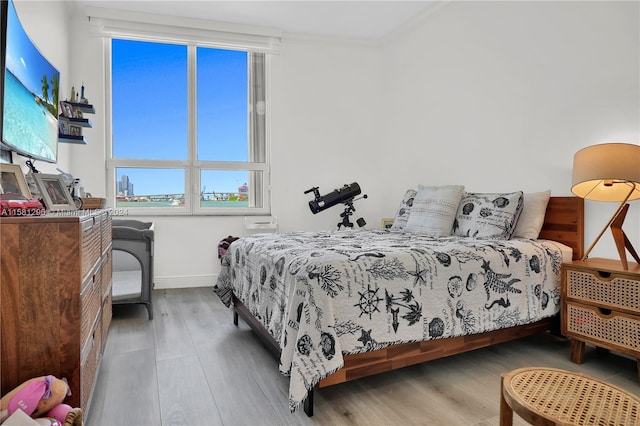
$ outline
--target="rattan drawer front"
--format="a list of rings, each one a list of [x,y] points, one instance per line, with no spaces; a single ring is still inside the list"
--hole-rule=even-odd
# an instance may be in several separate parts
[[[577,338],[584,337],[591,341],[607,343],[611,346],[622,348],[637,352],[640,357],[640,317],[636,318],[626,315],[613,312],[608,315],[601,314],[598,308],[567,302],[566,317],[566,331],[568,335],[573,336]]]
[[[581,300],[589,303],[604,304],[608,306],[621,308],[635,312],[640,313],[640,280],[631,279],[623,276],[618,276],[612,274],[613,278],[603,278],[594,273],[587,271],[568,269],[567,292],[567,297],[576,300]]]

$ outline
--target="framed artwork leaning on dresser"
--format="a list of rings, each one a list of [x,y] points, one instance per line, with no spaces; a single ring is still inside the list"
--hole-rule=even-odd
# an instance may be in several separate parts
[[[42,200],[45,206],[48,211],[61,211],[76,210],[76,205],[71,195],[63,181],[61,175],[50,174],[34,173],[33,175],[36,185],[39,189]]]
[[[24,176],[19,165],[15,164],[0,164],[0,193],[3,197],[3,199],[23,199],[21,198],[27,199],[32,198]]]

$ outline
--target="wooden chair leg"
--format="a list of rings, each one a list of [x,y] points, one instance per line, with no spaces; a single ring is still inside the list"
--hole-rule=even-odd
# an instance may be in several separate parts
[[[513,426],[513,410],[508,404],[504,396],[504,378],[502,375],[501,379],[500,394],[500,426]]]

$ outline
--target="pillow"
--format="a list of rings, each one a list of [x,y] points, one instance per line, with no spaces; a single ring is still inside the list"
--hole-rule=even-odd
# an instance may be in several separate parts
[[[523,191],[509,193],[464,193],[456,214],[453,235],[471,237],[482,239],[499,239],[506,240],[511,237],[523,207]]]
[[[528,193],[524,193],[524,206],[515,228],[512,238],[537,239],[542,228],[551,191],[548,190],[543,192]]]
[[[441,186],[424,186],[420,185],[414,200],[405,228],[406,232],[421,234],[437,237],[442,236],[449,236],[451,233],[457,210],[464,191],[464,186],[459,185]]]
[[[417,191],[413,189],[410,189],[405,192],[404,196],[396,213],[394,221],[390,229],[393,230],[402,230],[406,225]]]

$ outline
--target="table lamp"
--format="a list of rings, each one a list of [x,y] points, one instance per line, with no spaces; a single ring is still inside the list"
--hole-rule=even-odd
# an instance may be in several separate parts
[[[577,196],[588,200],[620,202],[620,206],[584,254],[582,260],[586,259],[607,228],[611,227],[612,234],[624,269],[628,271],[626,249],[640,265],[640,258],[622,229],[622,225],[629,207],[627,201],[640,199],[640,145],[621,143],[605,143],[587,147],[577,152],[574,157],[571,191]]]

